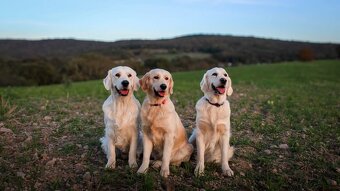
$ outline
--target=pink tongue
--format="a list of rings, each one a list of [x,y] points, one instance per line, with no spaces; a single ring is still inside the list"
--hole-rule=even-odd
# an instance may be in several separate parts
[[[160,91],[157,93],[161,96],[164,96],[165,95],[165,91]]]
[[[125,95],[127,95],[129,92],[129,90],[120,90],[120,94]]]
[[[218,88],[216,88],[220,94],[224,94],[225,90],[225,88],[216,87]]]

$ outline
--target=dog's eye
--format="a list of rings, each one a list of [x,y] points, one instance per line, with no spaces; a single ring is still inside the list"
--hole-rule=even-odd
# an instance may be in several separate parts
[[[226,77],[229,75],[225,74],[223,75]]]
[[[165,80],[169,80],[169,78],[167,77],[165,77]]]
[[[128,73],[128,77],[131,77],[133,75],[129,74]]]
[[[154,76],[154,79],[159,79],[159,76]]]
[[[120,76],[120,74],[118,72],[115,76],[119,78]]]
[[[212,76],[217,76],[217,73],[213,73]]]

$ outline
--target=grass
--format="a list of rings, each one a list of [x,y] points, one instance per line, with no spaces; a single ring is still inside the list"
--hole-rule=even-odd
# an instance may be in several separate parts
[[[106,161],[98,140],[103,134],[103,123],[101,105],[108,93],[104,88],[101,80],[75,83],[68,85],[57,85],[34,87],[14,87],[0,88],[1,103],[0,114],[0,127],[10,129],[13,133],[0,133],[0,190],[11,188],[18,190],[26,189],[45,190],[66,189],[78,190],[91,189],[102,190],[109,189],[132,190],[159,190],[163,189],[190,190],[200,189],[211,190],[336,190],[340,180],[340,133],[339,129],[340,103],[340,61],[334,60],[301,63],[294,62],[266,65],[241,66],[227,69],[233,81],[234,94],[230,98],[232,113],[231,121],[233,133],[231,143],[237,150],[230,164],[235,173],[234,177],[222,177],[219,165],[207,164],[205,176],[196,178],[193,173],[196,164],[194,159],[177,167],[171,167],[171,176],[166,181],[160,177],[158,169],[150,169],[147,175],[136,175],[136,169],[129,169],[126,160],[118,160],[117,169],[112,172],[104,169]],[[199,86],[204,71],[174,73],[175,86],[172,98],[184,125],[190,134],[195,123],[194,105],[202,95]],[[139,90],[136,97],[141,101],[145,95]],[[280,149],[279,144],[288,144],[289,149]]]

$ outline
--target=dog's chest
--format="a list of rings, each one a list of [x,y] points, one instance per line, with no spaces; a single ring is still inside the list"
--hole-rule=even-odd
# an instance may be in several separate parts
[[[209,105],[206,109],[199,111],[200,114],[202,118],[206,119],[212,126],[214,126],[220,123],[225,123],[230,115],[230,109],[229,109],[225,106],[224,108],[223,106],[219,107]]]

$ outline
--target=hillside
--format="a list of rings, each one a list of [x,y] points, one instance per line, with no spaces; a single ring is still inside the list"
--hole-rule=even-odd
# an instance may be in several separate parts
[[[118,65],[125,65],[134,68],[138,73],[142,73],[152,68],[163,68],[173,72],[204,69],[214,66],[222,66],[264,63],[274,63],[282,61],[291,61],[296,60],[309,61],[317,59],[335,59],[340,57],[340,44],[298,42],[296,41],[287,41],[249,37],[241,37],[224,35],[192,35],[190,36],[184,36],[171,39],[151,40],[127,40],[112,42],[86,41],[67,39],[56,39],[35,41],[23,40],[0,40],[0,86],[19,85],[41,85],[57,83],[69,83],[75,81],[82,81],[102,78],[106,74],[108,69]]]
[[[105,170],[106,158],[100,146],[99,138],[104,135],[102,104],[109,94],[104,88],[101,80],[74,83],[70,85],[54,85],[34,87],[20,87],[0,88],[0,169],[0,190],[150,190],[220,190],[337,190],[340,180],[339,173],[340,149],[339,132],[339,105],[340,87],[340,61],[314,61],[309,63],[293,62],[268,65],[254,65],[228,68],[228,73],[232,79],[234,92],[229,98],[231,109],[231,144],[237,149],[229,165],[236,174],[232,177],[222,176],[220,165],[207,164],[204,177],[194,177],[194,170],[196,165],[195,154],[190,161],[178,167],[171,166],[171,176],[165,180],[160,177],[159,169],[149,168],[147,175],[136,175],[137,169],[129,169],[127,159],[118,158],[116,170]],[[205,71],[197,71],[173,73],[174,83],[174,93],[171,97],[186,130],[189,135],[195,126],[195,103],[202,95],[199,85]],[[145,94],[140,90],[134,93],[140,102],[144,99]],[[283,149],[280,144],[288,144]],[[142,159],[137,160],[139,166]]]
[[[250,37],[243,37],[224,35],[192,35],[169,39],[153,40],[125,40],[112,42],[89,41],[69,39],[61,39],[39,40],[35,41],[31,40],[0,40],[0,57],[7,58],[19,58],[24,59],[42,57],[46,58],[51,57],[75,56],[87,52],[105,52],[110,50],[123,49],[161,49],[174,50],[188,52],[206,52],[210,53],[223,52],[233,55],[242,55],[242,54],[258,56],[263,56],[263,59],[269,58],[273,58],[272,54],[284,58],[296,58],[299,50],[307,47],[313,50],[317,59],[328,59],[337,57],[336,47],[340,45],[336,44],[324,43],[315,43],[292,41],[288,41]]]

